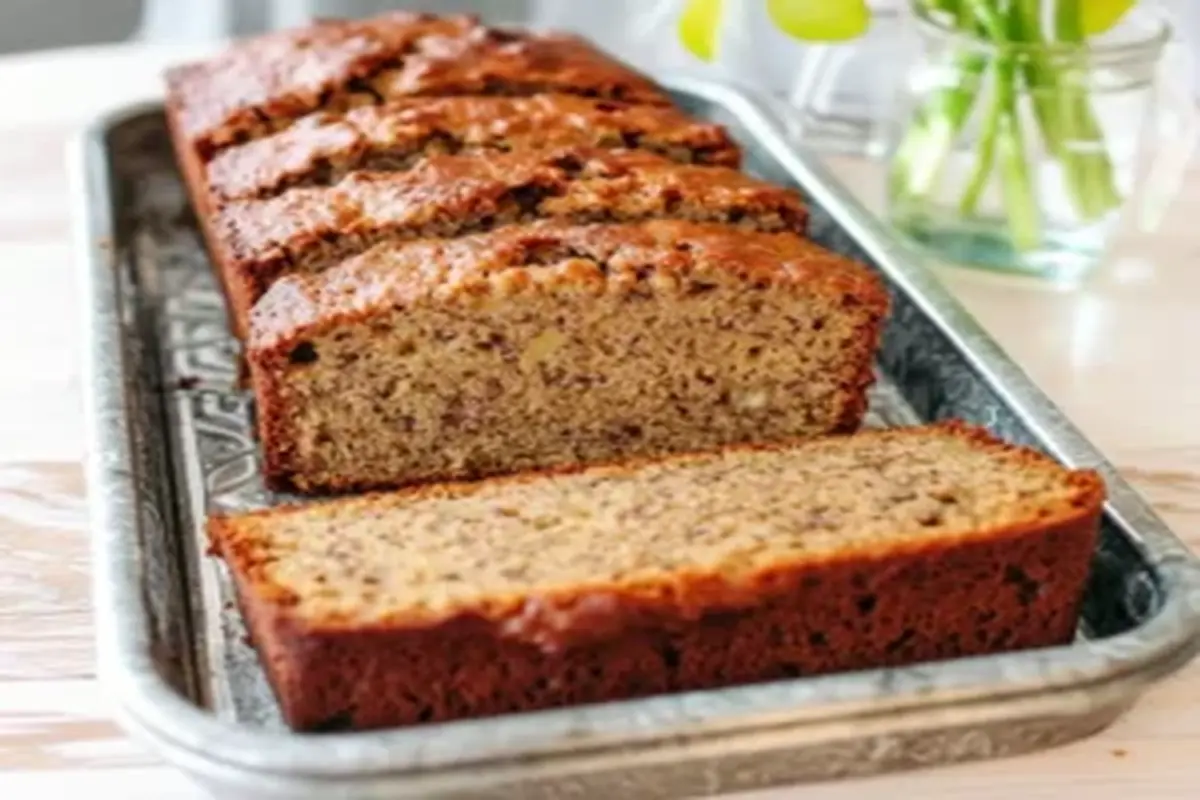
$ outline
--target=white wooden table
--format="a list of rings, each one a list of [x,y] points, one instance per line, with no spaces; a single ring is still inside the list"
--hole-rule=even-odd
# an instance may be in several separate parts
[[[190,52],[119,46],[0,59],[0,377],[0,799],[118,796],[125,800],[204,797],[200,790],[114,727],[94,672],[82,457],[79,315],[69,247],[68,191],[63,160],[65,142],[91,115],[114,104],[154,96],[162,64]],[[1200,169],[1194,166],[1163,233],[1123,240],[1121,256],[1088,288],[1065,294],[956,271],[943,274],[951,289],[1194,547],[1200,543]],[[975,800],[1074,796],[1097,800],[1194,800],[1200,796],[1200,663],[1153,691],[1117,725],[1087,741],[1028,757],[846,783],[763,793],[759,798]],[[841,161],[834,166],[850,184],[867,186],[873,173],[859,162]]]

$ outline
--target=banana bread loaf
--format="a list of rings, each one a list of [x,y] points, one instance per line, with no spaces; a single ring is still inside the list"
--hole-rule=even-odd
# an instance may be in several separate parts
[[[724,221],[759,230],[803,232],[807,211],[797,192],[761,181],[730,168],[681,164],[651,152],[592,148],[558,148],[500,154],[431,156],[406,172],[355,172],[332,187],[293,188],[270,200],[231,201],[212,221],[217,261],[221,270],[236,333],[244,338],[249,311],[274,280],[290,272],[318,272],[381,241],[452,236],[540,218],[555,218],[581,222],[659,218]]]
[[[739,448],[705,454],[358,497],[210,520],[211,545],[231,571],[244,618],[287,722],[297,730],[377,728],[560,706],[1070,643],[1073,638],[1104,497],[1103,483],[1092,471],[1069,471],[1038,453],[1012,447],[973,427],[950,425],[870,432],[768,448]]]
[[[208,185],[216,205],[234,199],[271,197],[292,186],[330,185],[356,170],[406,170],[423,156],[435,153],[505,152],[568,146],[645,149],[685,163],[703,163],[738,168],[741,152],[722,126],[695,120],[674,107],[642,105],[561,94],[547,94],[528,97],[457,97],[409,99],[337,113],[323,112],[307,116],[284,130],[220,151],[207,166]]]
[[[860,425],[888,296],[875,274],[793,234],[752,232],[721,224],[662,221],[576,226],[555,223],[513,226],[483,235],[381,246],[320,274],[282,278],[259,303],[246,349],[267,479],[274,488],[310,492],[379,488],[638,455],[688,451],[735,442],[765,441],[853,430]]]

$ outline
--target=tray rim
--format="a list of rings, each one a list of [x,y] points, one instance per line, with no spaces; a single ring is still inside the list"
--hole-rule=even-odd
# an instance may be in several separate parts
[[[701,742],[715,747],[733,737],[772,730],[793,732],[813,742],[826,741],[849,721],[895,717],[897,729],[952,728],[955,721],[978,724],[1007,717],[1022,705],[1037,705],[1037,715],[1078,715],[1102,696],[1127,707],[1151,683],[1178,669],[1200,651],[1200,562],[929,272],[921,269],[921,258],[900,242],[814,159],[788,142],[768,101],[740,87],[689,75],[656,75],[664,87],[720,105],[759,134],[759,144],[780,161],[874,258],[887,265],[890,277],[951,340],[1054,456],[1069,464],[1101,470],[1111,493],[1105,510],[1154,561],[1169,587],[1162,609],[1137,627],[1109,639],[1042,650],[1040,655],[1057,661],[1056,674],[1003,685],[980,683],[972,673],[979,662],[1017,666],[1031,657],[1026,652],[1009,653],[889,670],[873,670],[531,713],[405,729],[323,734],[317,737],[249,728],[217,718],[176,692],[155,669],[138,567],[139,497],[132,470],[131,431],[121,369],[113,370],[113,357],[124,352],[111,248],[115,246],[105,139],[113,127],[162,108],[159,97],[122,105],[96,116],[70,143],[69,161],[74,247],[84,322],[84,410],[87,440],[86,476],[93,555],[92,589],[97,641],[97,673],[124,725],[197,769],[242,776],[336,780],[380,776],[432,779],[470,766],[469,780],[486,781],[489,770],[509,771],[517,758],[525,765],[570,760],[578,766],[637,744],[664,754]],[[719,696],[746,712],[736,719],[708,719],[691,705]],[[837,703],[803,703],[831,684],[858,685]],[[798,707],[783,710],[764,700],[785,685],[796,690]],[[900,692],[885,698],[871,696],[870,688],[887,672]],[[585,743],[578,736],[577,716],[591,727]],[[649,732],[637,725],[641,717],[660,722]],[[920,687],[937,677],[936,697]]]

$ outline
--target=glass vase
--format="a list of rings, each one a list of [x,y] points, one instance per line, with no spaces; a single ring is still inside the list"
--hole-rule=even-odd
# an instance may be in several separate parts
[[[918,2],[911,9],[917,47],[902,92],[899,117],[887,165],[886,210],[895,229],[941,260],[1064,281],[1080,279],[1101,261],[1130,203],[1147,175],[1147,148],[1155,140],[1160,62],[1172,32],[1163,16],[1134,10],[1117,29],[1083,43],[1057,41],[1038,44],[1004,42],[1002,26],[990,36],[966,34],[927,12],[928,3]]]

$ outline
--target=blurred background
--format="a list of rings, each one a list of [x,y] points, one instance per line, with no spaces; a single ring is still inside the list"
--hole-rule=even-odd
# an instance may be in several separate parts
[[[769,21],[764,3],[739,0],[728,2],[714,60],[705,64],[683,48],[674,27],[685,0],[0,0],[0,55],[136,41],[171,50],[219,44],[223,40],[304,24],[315,17],[362,17],[393,9],[475,13],[490,24],[525,24],[578,32],[640,69],[704,72],[763,93],[777,105],[792,134],[819,148],[882,156],[896,116],[892,104],[911,56],[899,10],[912,0],[868,0],[873,16],[869,32],[851,42],[829,46],[806,44],[784,34]],[[1177,35],[1190,42],[1191,64],[1174,72],[1196,75],[1183,95],[1200,97],[1200,0],[1140,0],[1173,10]],[[897,67],[880,71],[881,63]]]
[[[362,17],[393,9],[475,13],[489,23],[526,24],[578,32],[639,68],[709,72],[783,99],[802,90],[804,107],[819,110],[831,117],[853,115],[857,120],[878,112],[873,94],[886,92],[890,87],[873,74],[872,64],[885,57],[895,41],[886,11],[903,0],[871,0],[880,20],[871,34],[850,47],[837,48],[837,58],[820,62],[820,81],[802,67],[807,48],[769,23],[762,3],[730,3],[732,24],[721,29],[720,55],[715,63],[702,63],[682,47],[673,27],[683,0],[315,0],[0,0],[0,55],[133,41],[182,49],[279,28],[298,26],[315,17]],[[861,122],[830,129],[851,147],[862,149]]]
[[[299,22],[312,15],[361,16],[392,8],[412,8],[475,12],[495,20],[522,20],[537,3],[524,0],[426,0],[422,2],[399,0],[0,0],[0,54],[122,41],[138,38],[159,41],[201,41],[245,34]],[[575,5],[593,4],[589,1],[567,0]]]
[[[367,16],[390,8],[475,13],[491,23],[531,23],[584,32],[593,40],[643,68],[696,69],[703,67],[676,47],[675,37],[661,29],[680,5],[676,0],[0,0],[0,55],[139,40],[156,45],[195,45],[301,24],[315,16]],[[706,66],[734,79],[751,78],[761,89],[786,94],[797,92],[798,68],[805,49],[759,19],[761,2],[733,6],[742,22],[724,34],[722,63]],[[893,39],[887,12],[902,0],[870,0],[879,22],[868,38],[855,44],[859,60],[875,65]],[[1175,11],[1177,32],[1190,41],[1196,64],[1196,86],[1200,89],[1200,0],[1158,0]],[[843,83],[860,92],[880,77],[877,71],[866,81],[855,81],[856,64],[837,68]],[[854,97],[843,97],[840,106],[855,105]],[[840,47],[841,60],[851,49]]]
[[[491,23],[533,23],[585,32],[594,40],[644,67],[697,67],[693,60],[678,52],[663,51],[663,42],[674,38],[659,36],[661,24],[679,5],[671,0],[0,0],[0,54],[129,41],[144,41],[155,44],[197,44],[301,24],[315,16],[367,16],[390,8],[475,13]],[[751,23],[731,33],[742,41],[726,42],[723,47],[729,56],[721,69],[736,76],[751,73],[769,89],[782,90],[778,82],[794,80],[796,42],[782,39],[772,28],[753,24],[753,7],[762,4],[751,4],[740,11]],[[1159,0],[1176,13],[1178,31],[1192,42],[1193,53],[1200,55],[1200,0]],[[901,0],[870,0],[880,19]],[[890,38],[886,24],[874,34],[876,42]],[[1196,58],[1197,81],[1200,87],[1200,58]]]
[[[626,30],[674,3],[649,0],[1,0],[0,5],[0,54],[140,39],[158,42],[195,42],[249,34],[283,26],[299,24],[314,16],[364,16],[388,9],[407,8],[445,12],[461,11],[477,13],[490,22],[524,22],[530,19],[565,23],[569,27],[589,25],[599,19],[608,27],[625,20]],[[1168,0],[1178,12],[1180,28],[1200,41],[1200,0]],[[891,0],[876,0],[871,4],[883,7],[895,5]]]

